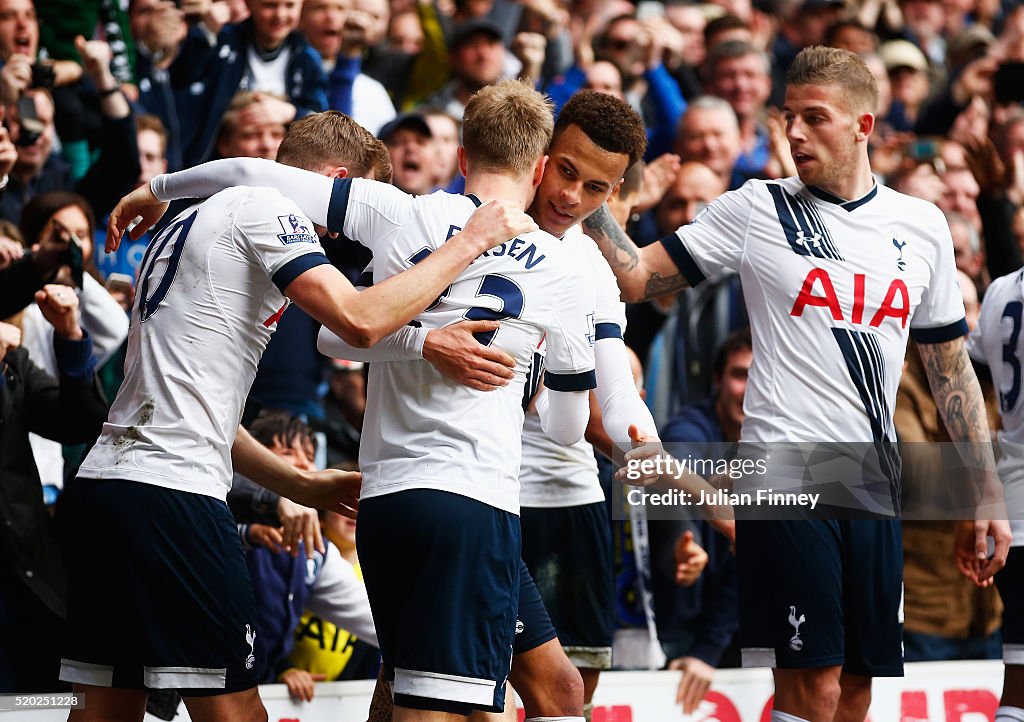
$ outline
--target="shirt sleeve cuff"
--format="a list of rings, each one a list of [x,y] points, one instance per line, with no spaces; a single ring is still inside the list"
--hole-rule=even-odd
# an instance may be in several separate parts
[[[590,371],[567,374],[559,374],[548,371],[545,372],[544,381],[545,386],[550,390],[562,392],[585,391],[596,388],[596,375],[595,371],[591,370]]]
[[[319,252],[311,252],[299,256],[288,261],[272,275],[272,281],[283,294],[290,283],[308,270],[321,265],[330,264],[330,262],[324,254]]]
[[[610,338],[622,339],[622,332],[621,327],[616,323],[604,322],[595,324],[595,341]]]
[[[700,268],[677,234],[673,233],[661,239],[660,241],[668,254],[692,288],[706,280],[706,276]]]
[[[947,342],[965,336],[969,333],[969,329],[965,319],[962,319],[944,326],[925,328],[911,328],[910,333],[912,339],[919,344],[931,344]]]

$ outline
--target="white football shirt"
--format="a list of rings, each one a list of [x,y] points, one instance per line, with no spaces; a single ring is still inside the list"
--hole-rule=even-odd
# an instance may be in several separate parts
[[[691,286],[726,269],[740,274],[752,329],[753,357],[744,404],[743,440],[761,442],[873,442],[894,441],[893,410],[909,333],[920,343],[944,342],[967,334],[963,303],[956,280],[951,237],[943,215],[934,205],[876,184],[863,198],[847,202],[819,189],[809,188],[796,177],[777,181],[753,180],[715,200],[689,225],[661,241]]]
[[[80,477],[125,479],[225,499],[232,479],[230,451],[260,357],[288,301],[281,290],[308,269],[328,262],[313,228],[294,203],[273,189],[237,187],[222,191],[201,204],[184,211],[152,241],[142,262],[128,340],[125,377],[98,441],[81,466]]]
[[[463,319],[501,319],[501,329],[479,340],[508,352],[516,361],[514,380],[506,387],[483,393],[446,379],[425,360],[371,363],[359,464],[363,475],[362,499],[414,488],[430,488],[460,494],[513,513],[518,513],[524,387],[537,349],[546,343],[545,386],[556,391],[583,391],[594,387],[594,289],[586,270],[555,237],[536,231],[510,241],[479,256],[417,321],[427,328],[438,328]],[[373,277],[377,283],[420,262],[462,228],[478,206],[475,198],[438,192],[413,198],[393,187],[367,180],[336,180],[327,225],[373,250]]]
[[[999,395],[1002,429],[997,433],[1002,453],[997,468],[1004,483],[1014,545],[1024,546],[1024,521],[1019,518],[1024,507],[1024,402],[1021,391],[1023,381],[1022,364],[1024,357],[1024,339],[1021,334],[1024,315],[1024,268],[997,279],[986,290],[977,325],[969,336],[968,347],[972,359],[989,367],[994,385]]]
[[[599,482],[597,465],[592,445],[584,439],[571,446],[561,445],[543,433],[538,415],[534,412],[527,413],[522,434],[523,452],[520,476],[521,492],[520,497],[521,505],[528,507],[564,507],[603,502],[604,494]],[[595,339],[621,338],[626,327],[625,305],[620,299],[620,291],[613,273],[596,245],[577,224],[571,227],[562,238],[563,247],[591,274],[595,289]]]

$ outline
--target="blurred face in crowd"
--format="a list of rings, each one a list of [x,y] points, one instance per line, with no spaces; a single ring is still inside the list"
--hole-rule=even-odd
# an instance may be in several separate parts
[[[26,93],[34,100],[37,117],[42,125],[42,131],[35,142],[27,146],[17,145],[17,159],[14,169],[16,173],[31,177],[38,173],[46,162],[51,152],[55,133],[54,122],[54,105],[48,94],[38,90]],[[18,115],[17,106],[13,106],[8,112],[11,140],[16,143],[22,134]]]
[[[954,211],[961,214],[971,221],[977,231],[981,229],[980,215],[976,203],[981,190],[970,169],[964,168],[949,170],[941,176],[945,187],[938,204],[943,211]]]
[[[602,58],[610,61],[618,68],[626,84],[643,75],[645,68],[644,50],[637,40],[641,33],[641,25],[637,20],[630,18],[624,18],[613,23],[607,28],[601,54]]]
[[[896,67],[889,72],[892,98],[911,108],[918,108],[927,97],[929,92],[929,83],[927,74],[922,71],[907,67]]]
[[[76,236],[81,241],[83,258],[87,260],[91,258],[93,249],[92,238],[92,229],[85,213],[76,205],[69,205],[59,210],[52,216],[43,230],[41,240],[47,236],[60,237],[62,227]]]
[[[693,221],[702,208],[726,191],[726,184],[708,167],[699,163],[689,162],[682,165],[674,181],[663,198],[655,208],[655,214],[660,229],[666,234],[671,233]]]
[[[383,41],[386,35],[391,17],[388,0],[355,0],[354,9],[366,14],[369,18],[370,22],[366,37],[367,44],[371,46],[376,45]]]
[[[486,33],[478,33],[466,39],[459,47],[451,51],[453,71],[458,77],[466,88],[474,92],[485,86],[495,83],[501,77],[505,56],[505,48],[501,40]]]
[[[972,247],[971,240],[972,236],[970,228],[963,220],[949,223],[949,228],[953,243],[955,265],[957,269],[972,278],[977,277],[981,270],[982,259],[981,254]]]
[[[298,28],[302,4],[302,0],[246,0],[253,23],[253,30],[257,44],[264,49],[273,49],[279,47],[293,30]]]
[[[421,24],[415,12],[404,12],[393,17],[390,26],[388,39],[391,47],[398,52],[413,54],[419,53],[422,49],[424,37]]]
[[[436,152],[432,139],[411,128],[398,128],[384,141],[388,149],[393,166],[393,185],[408,193],[419,195],[429,193],[433,187],[433,165],[436,159]]]
[[[272,453],[284,459],[297,468],[308,471],[316,471],[315,459],[315,449],[312,443],[307,440],[305,444],[302,439],[297,436],[289,446],[279,437],[274,437],[272,444],[268,447]]]
[[[238,124],[233,128],[224,130],[217,142],[217,150],[223,158],[240,157],[261,158],[272,160],[276,158],[278,148],[285,135],[285,127],[281,124],[273,123],[263,124]]]
[[[925,200],[931,203],[938,204],[944,190],[944,185],[931,163],[920,163],[908,174],[904,176],[898,187],[894,189],[911,196]]]
[[[149,129],[142,129],[137,134],[137,140],[141,172],[136,186],[147,184],[156,176],[167,171],[167,164],[162,139],[158,133]]]
[[[702,163],[712,169],[720,178],[728,179],[741,151],[741,143],[737,122],[733,111],[726,108],[718,109],[691,108],[683,115],[676,141],[676,151],[684,161],[694,161]]]
[[[305,0],[302,7],[300,29],[322,58],[334,59],[341,50],[342,34],[346,12],[351,8],[351,0]]]
[[[323,529],[325,536],[344,554],[355,550],[356,544],[356,521],[343,516],[335,512],[327,511],[323,518]]]
[[[945,9],[941,0],[905,0],[900,4],[907,28],[919,39],[925,41],[930,40],[940,34],[945,23]]]
[[[1012,223],[1012,230],[1018,246],[1022,254],[1024,254],[1024,208],[1020,208],[1014,215]]]
[[[851,170],[857,168],[862,161],[859,135],[863,130],[861,120],[865,114],[856,112],[848,106],[842,89],[834,85],[790,85],[787,89],[783,112],[786,119],[786,130],[793,158],[800,178],[805,184],[817,186],[831,192],[844,187]]]
[[[39,30],[34,6],[32,0],[0,0],[0,59],[6,61],[12,54],[23,54],[35,61],[38,48]]]
[[[754,53],[738,57],[721,59],[713,70],[709,92],[728,101],[738,117],[744,119],[754,118],[762,111],[771,91],[771,82],[763,56]]]
[[[744,348],[733,351],[727,358],[720,378],[714,380],[718,393],[715,404],[715,409],[723,427],[736,428],[742,424],[744,418],[743,407],[743,401],[750,367],[752,363],[752,350]]]
[[[852,25],[846,25],[835,32],[832,41],[832,47],[845,49],[858,54],[862,54],[875,51],[877,46],[877,38],[869,31],[863,28]]]
[[[889,79],[889,75],[881,58],[876,54],[872,54],[864,57],[864,62],[874,77],[878,86],[879,94],[879,107],[877,113],[877,118],[883,118],[888,115],[891,103],[891,87]]]
[[[622,78],[617,67],[608,61],[596,61],[586,72],[586,88],[611,95],[623,100]]]
[[[801,44],[805,46],[824,44],[825,35],[828,28],[839,19],[842,13],[842,6],[834,6],[799,12],[795,20]]]
[[[980,308],[979,297],[977,287],[973,280],[966,274],[962,271],[958,271],[957,276],[960,289],[965,308],[965,317],[969,330],[973,331],[977,324],[980,313]]]
[[[696,67],[703,63],[705,57],[704,30],[706,23],[704,15],[697,6],[685,5],[672,5],[665,8],[665,17],[683,37],[684,43],[682,53],[683,63],[691,67]]]
[[[433,184],[437,186],[449,183],[458,171],[457,150],[460,143],[457,122],[445,114],[428,114],[424,117],[430,128],[437,154]]]
[[[1006,127],[1003,138],[1002,153],[1004,161],[1011,162],[1016,153],[1024,153],[1024,119],[1019,119],[1012,122]]]
[[[603,204],[625,174],[629,160],[628,154],[610,152],[599,147],[577,125],[570,125],[555,140],[549,150],[549,159],[530,210],[532,216],[543,230],[559,238],[572,226],[592,214]]]

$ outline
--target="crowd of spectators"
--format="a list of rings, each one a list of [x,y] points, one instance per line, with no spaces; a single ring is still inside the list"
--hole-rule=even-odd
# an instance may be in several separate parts
[[[55,531],[47,512],[74,471],[103,414],[101,388],[109,400],[119,385],[136,275],[150,236],[102,254],[105,220],[119,196],[158,174],[222,157],[274,157],[289,122],[329,108],[349,114],[379,139],[378,161],[365,172],[413,194],[464,188],[456,156],[464,105],[475,91],[504,77],[527,77],[561,106],[581,87],[625,98],[646,121],[649,143],[646,164],[631,170],[631,191],[621,219],[638,244],[651,243],[693,220],[707,202],[751,179],[794,175],[781,108],[785,70],[801,48],[822,43],[861,53],[883,91],[870,156],[879,182],[937,204],[948,217],[966,305],[975,311],[989,281],[1021,267],[1024,236],[1024,8],[1006,0],[644,0],[48,0],[0,0],[0,397],[0,518],[0,691],[42,691],[56,676],[56,659],[26,649],[50,649],[55,640],[29,644],[25,630],[55,629],[63,610],[63,584]],[[666,301],[630,304],[627,340],[644,361],[650,402],[667,440],[735,440],[742,417],[742,385],[751,354],[741,287],[736,277],[719,277]],[[365,403],[363,365],[324,359],[315,352],[316,324],[294,307],[285,313],[256,380],[244,423],[266,409],[283,410],[309,423],[318,451],[307,451],[319,465],[354,462]],[[656,623],[671,665],[693,671],[728,661],[735,593],[729,553],[706,527],[652,530]],[[907,652],[915,659],[993,655],[1000,603],[994,589],[974,591],[951,567],[951,528],[941,525],[908,528]],[[943,435],[912,345],[896,418],[901,437],[936,440]],[[672,553],[683,533],[699,539],[711,557],[707,576],[687,590],[673,588]],[[356,280],[369,256],[325,238],[330,255]],[[260,497],[262,521],[277,526],[276,502]],[[639,289],[622,288],[624,301],[638,300]],[[310,618],[304,617],[298,637],[309,636]],[[309,679],[294,688],[303,697]]]

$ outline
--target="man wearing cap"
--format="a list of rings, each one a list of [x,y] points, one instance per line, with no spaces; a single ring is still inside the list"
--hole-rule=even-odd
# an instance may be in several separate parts
[[[407,193],[414,195],[424,195],[433,191],[432,168],[436,152],[430,127],[421,115],[414,113],[403,113],[382,128],[378,137],[384,142],[390,155],[393,168],[392,184]]]
[[[482,88],[498,81],[502,74],[506,55],[502,30],[497,24],[485,17],[468,21],[456,29],[449,52],[453,78],[449,84],[428,99],[427,104],[444,110],[459,120],[463,117],[465,106],[471,96]]]
[[[881,45],[879,52],[890,78],[892,102],[888,120],[895,130],[910,132],[914,130],[914,125],[922,105],[929,94],[928,61],[921,49],[909,41],[899,39],[889,41]]]

